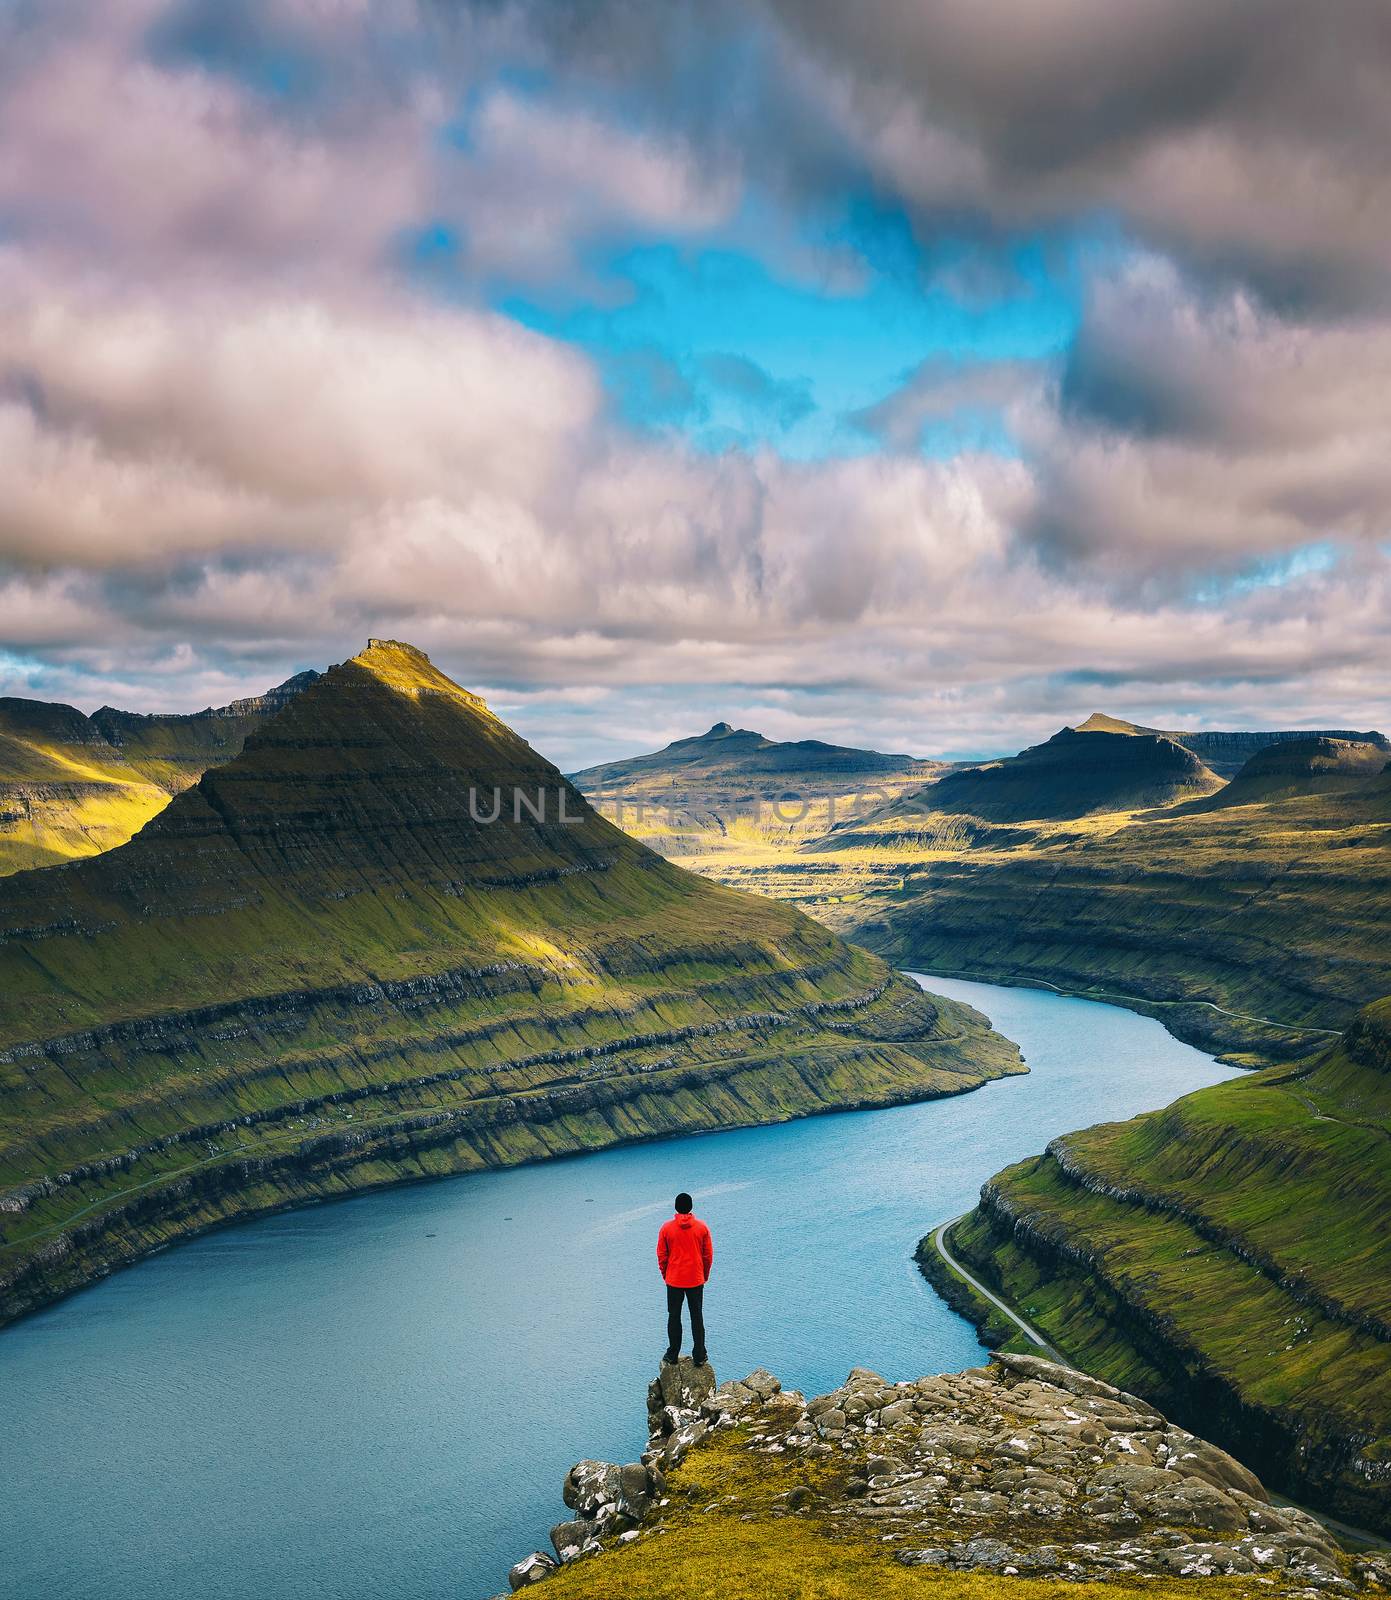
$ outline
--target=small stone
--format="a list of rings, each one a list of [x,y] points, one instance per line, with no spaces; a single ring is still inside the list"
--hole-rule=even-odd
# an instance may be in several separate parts
[[[933,1547],[922,1549],[906,1549],[896,1552],[895,1560],[906,1566],[923,1566],[936,1567],[945,1566],[950,1559],[949,1552],[945,1548]]]
[[[982,1537],[968,1541],[962,1553],[962,1562],[970,1568],[999,1571],[1009,1564],[1017,1565],[1021,1558],[1018,1551],[999,1540],[987,1537]]]

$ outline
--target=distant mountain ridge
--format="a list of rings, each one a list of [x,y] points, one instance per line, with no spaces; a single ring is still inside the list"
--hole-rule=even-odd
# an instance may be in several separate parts
[[[681,773],[688,775],[699,769],[733,778],[840,773],[889,774],[921,769],[929,773],[943,764],[903,754],[888,754],[868,749],[835,745],[816,739],[777,742],[754,730],[738,729],[723,721],[715,723],[705,734],[676,740],[656,752],[593,766],[571,775],[581,789],[595,789],[649,775]]]
[[[1166,806],[1212,793],[1221,781],[1189,750],[1162,735],[1063,728],[1048,740],[1011,757],[946,774],[915,795],[911,803],[924,809],[974,816],[990,821],[1071,820],[1102,811],[1124,811]]]
[[[320,676],[307,670],[261,695],[191,714],[138,714],[106,706],[89,716],[66,704],[0,697],[0,875],[92,855],[124,843],[179,792],[196,782],[206,768],[236,757],[249,733],[278,713]]]
[[[1157,736],[1168,739],[1188,749],[1220,776],[1231,777],[1255,754],[1273,744],[1310,738],[1321,738],[1382,745],[1391,756],[1391,742],[1377,731],[1354,732],[1349,730],[1205,731],[1162,730],[1135,724],[1098,712],[1076,727],[1077,732],[1102,731],[1121,734]]]
[[[574,781],[608,817],[674,859],[737,848],[776,849],[794,841],[812,838],[847,820],[862,816],[944,771],[945,763],[814,740],[778,741],[721,720],[702,735],[677,740],[656,752],[590,767],[574,774]]]
[[[969,1008],[936,998],[787,905],[739,894],[674,867],[602,819],[571,784],[487,708],[406,644],[380,640],[317,679],[248,736],[238,757],[209,769],[126,844],[83,861],[0,879],[0,1322],[168,1241],[220,1221],[379,1184],[592,1149],[618,1141],[959,1092],[1021,1067],[1017,1052]]]

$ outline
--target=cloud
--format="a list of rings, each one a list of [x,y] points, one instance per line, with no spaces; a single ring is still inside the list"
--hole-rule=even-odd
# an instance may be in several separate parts
[[[0,690],[189,709],[351,653],[371,631],[409,636],[576,755],[601,756],[605,717],[628,738],[731,721],[921,751],[1016,747],[1102,704],[1145,721],[1386,721],[1388,277],[1383,8],[1348,0],[1337,25],[1293,2],[1047,0],[1026,13],[962,1],[730,4],[443,5],[405,0],[251,0],[240,9],[158,0],[55,0],[0,20]],[[908,214],[926,245],[902,270],[930,274],[933,240],[956,238],[984,284],[1020,233],[1116,227],[1112,244],[1078,254],[1078,335],[1066,354],[1038,362],[904,350],[905,381],[857,415],[864,455],[792,461],[771,448],[698,451],[678,431],[732,406],[791,430],[815,397],[797,371],[798,330],[781,331],[787,358],[755,361],[721,334],[717,351],[634,349],[615,357],[655,431],[634,430],[606,404],[601,372],[584,352],[484,308],[491,281],[598,295],[587,272],[613,241],[751,238],[846,296],[849,199]],[[923,433],[972,412],[999,413],[1014,449],[923,454]],[[437,277],[407,259],[407,241],[433,225],[458,243]]]
[[[599,407],[599,386],[583,357],[496,314],[443,309],[385,293],[342,304],[221,291],[138,293],[86,276],[67,281],[18,255],[0,252],[0,507],[0,554],[22,563],[112,565],[227,546],[323,547],[353,515],[401,502],[484,503],[546,492],[547,473],[581,442]]]
[[[586,246],[619,230],[628,238],[679,236],[707,231],[731,218],[740,196],[739,173],[732,164],[714,164],[676,138],[630,130],[581,109],[561,107],[502,88],[487,92],[465,126],[461,151],[441,175],[437,203],[444,214],[461,219],[469,270],[483,277],[523,283],[550,282],[569,272],[571,292]]]
[[[1149,242],[1215,272],[1243,277],[1275,300],[1345,307],[1387,303],[1391,277],[1383,241],[1391,232],[1391,188],[1384,159],[1391,128],[1384,69],[1391,56],[1391,15],[1380,0],[1345,0],[1332,27],[1326,13],[1302,0],[1233,0],[1217,8],[1198,0],[1137,0],[1121,8],[1100,0],[1049,0],[1009,10],[971,0],[871,0],[849,9],[833,0],[771,0],[791,53],[806,51],[834,88],[837,113],[875,172],[926,219],[977,216],[1003,227],[1036,226],[1110,210]]]
[[[1378,544],[1391,532],[1391,420],[1383,400],[1391,385],[1391,322],[1367,315],[1312,319],[1279,314],[1239,291],[1216,293],[1184,280],[1167,262],[1141,261],[1094,286],[1080,332],[1062,368],[1059,408],[1033,410],[1024,435],[1039,472],[1040,501],[1026,533],[1056,554],[1114,572],[1217,571],[1326,540]]]
[[[146,32],[165,9],[153,0],[105,0],[100,7],[67,2],[48,9],[12,8],[0,25],[0,207],[14,233],[42,237],[48,250],[149,274],[246,272],[309,275],[320,281],[357,274],[380,255],[384,242],[423,214],[428,191],[426,131],[431,121],[427,95],[363,103],[354,116],[296,117],[240,84],[191,62],[154,62],[143,49]]]
[[[850,418],[853,424],[901,451],[916,450],[927,425],[949,421],[962,413],[1013,413],[1024,407],[1035,409],[1045,402],[1051,379],[1049,363],[1008,360],[984,360],[968,361],[932,356],[918,366],[900,387]]]
[[[714,352],[702,357],[700,364],[705,377],[716,387],[782,429],[790,428],[815,410],[809,381],[803,378],[776,379],[764,368],[752,360],[733,352]]]

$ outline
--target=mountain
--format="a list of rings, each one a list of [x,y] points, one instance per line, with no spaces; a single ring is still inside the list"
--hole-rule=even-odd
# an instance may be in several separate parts
[[[1391,1533],[1391,1251],[1385,1225],[1391,1206],[1391,999],[1364,1010],[1337,1044],[1299,1069],[1275,1068],[1199,1091],[1160,1112],[1062,1137],[1041,1156],[1004,1170],[983,1187],[980,1206],[948,1233],[954,1253],[1088,1369],[1147,1398],[1231,1449],[1281,1489],[1364,1526]]]
[[[1161,730],[1134,724],[1097,712],[1078,725],[1077,732],[1104,731],[1121,734],[1163,737],[1193,752],[1212,771],[1223,777],[1233,777],[1247,760],[1271,745],[1315,738],[1378,744],[1391,756],[1391,744],[1379,733],[1342,730],[1204,731]]]
[[[1353,789],[1387,769],[1389,752],[1385,742],[1364,738],[1352,739],[1329,735],[1313,735],[1269,744],[1250,757],[1227,786],[1201,804],[1212,810],[1341,789]]]
[[[195,782],[207,768],[238,755],[248,734],[281,710],[318,675],[305,671],[263,695],[192,714],[141,715],[105,707],[90,716],[64,704],[0,697],[0,875],[95,854],[125,842],[177,793]]]
[[[678,774],[689,778],[698,774],[737,786],[751,785],[774,796],[781,792],[775,784],[763,780],[793,776],[823,780],[834,774],[872,775],[923,774],[938,769],[943,764],[900,755],[830,744],[819,740],[773,741],[752,730],[733,728],[728,722],[717,722],[705,734],[674,741],[659,751],[593,767],[572,775],[577,785],[585,790],[618,787],[643,778],[670,780]]]
[[[86,860],[0,880],[0,1320],[16,1315],[163,1244],[222,1221],[389,1182],[518,1162],[638,1138],[958,1092],[1021,1067],[1017,1052],[969,1008],[936,998],[787,906],[742,895],[677,869],[600,818],[573,786],[489,711],[408,645],[374,640],[362,654],[324,674],[246,738],[240,756],[206,771],[125,845]]]
[[[672,859],[699,869],[719,857],[727,867],[733,858],[763,859],[798,841],[817,837],[840,823],[865,816],[946,769],[944,763],[812,740],[774,741],[757,732],[718,722],[702,735],[675,741],[659,751],[586,769],[573,775],[574,781],[602,813]]]
[[[1163,735],[1064,728],[1044,743],[1026,749],[1018,755],[945,775],[914,795],[910,805],[923,811],[975,816],[989,821],[1072,820],[1099,812],[1114,812],[1166,806],[1213,792],[1221,783],[1192,752]]]

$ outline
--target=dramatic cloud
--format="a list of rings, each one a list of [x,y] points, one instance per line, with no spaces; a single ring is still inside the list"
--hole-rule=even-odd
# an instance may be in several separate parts
[[[1104,208],[1157,244],[1218,270],[1248,277],[1276,297],[1337,304],[1386,303],[1391,284],[1384,242],[1391,233],[1391,188],[1384,155],[1391,140],[1391,99],[1384,90],[1391,51],[1391,13],[1381,0],[1342,0],[1334,14],[1305,0],[1129,0],[1049,0],[1008,8],[972,0],[867,0],[850,8],[832,0],[771,0],[791,42],[809,50],[843,94],[842,114],[887,185],[929,215],[977,212],[1002,226],[1037,225]]]
[[[1363,316],[1310,322],[1281,317],[1237,292],[1204,295],[1160,263],[1143,262],[1097,287],[1061,380],[1061,410],[1036,414],[1032,441],[1040,475],[1041,503],[1029,532],[1056,554],[1131,573],[1213,569],[1289,552],[1317,541],[1381,543],[1391,534],[1391,416],[1383,399],[1391,389],[1391,323]]]
[[[191,708],[354,651],[370,631],[414,638],[574,764],[726,717],[786,735],[822,735],[922,751],[1012,747],[1101,705],[1145,720],[1387,723],[1385,611],[1391,596],[1391,190],[1386,171],[1391,16],[1379,0],[1342,0],[1336,19],[1301,0],[1045,0],[1030,9],[951,0],[528,4],[523,0],[60,0],[0,10],[0,691]],[[678,287],[706,249],[748,262],[761,309],[746,338]],[[617,307],[634,310],[634,336],[586,349],[584,333]],[[667,246],[670,271],[643,279],[624,267],[625,252]],[[862,361],[840,313],[852,303],[874,359]],[[904,335],[900,309],[911,296],[925,309]],[[792,460],[782,433],[821,442]]]

